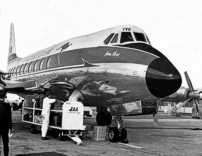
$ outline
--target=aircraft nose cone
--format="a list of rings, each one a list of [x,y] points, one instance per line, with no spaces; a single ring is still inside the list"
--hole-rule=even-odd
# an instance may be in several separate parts
[[[151,62],[149,66],[148,67],[146,74],[146,83],[149,90],[153,95],[159,98],[162,98],[167,96],[177,91],[181,85],[182,81],[181,76],[177,69],[172,65],[172,63],[165,58],[158,58]]]

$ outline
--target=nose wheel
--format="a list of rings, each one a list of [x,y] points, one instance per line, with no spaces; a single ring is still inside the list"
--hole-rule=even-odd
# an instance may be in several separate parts
[[[119,128],[119,134],[118,141],[124,143],[128,143],[127,134],[127,132],[125,128],[123,126],[120,130]]]
[[[128,143],[127,134],[127,132],[125,128],[123,127],[120,129],[119,129],[116,127],[110,127],[108,133],[108,138],[110,142],[117,142]]]
[[[118,128],[114,127],[110,127],[108,133],[108,138],[110,142],[117,142],[118,140],[119,133]]]
[[[123,126],[123,121],[121,116],[116,117],[114,118],[114,122],[117,122],[117,127],[109,127],[108,134],[108,138],[110,142],[117,142],[128,143],[127,135],[127,131],[126,130]]]

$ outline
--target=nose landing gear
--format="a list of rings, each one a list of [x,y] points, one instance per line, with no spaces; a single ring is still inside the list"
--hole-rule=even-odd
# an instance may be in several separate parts
[[[109,141],[112,142],[117,142],[128,143],[127,134],[127,132],[124,126],[123,125],[123,121],[122,116],[113,116],[113,120],[111,114],[111,113],[107,111],[108,112],[98,112],[96,116],[96,121],[97,125],[104,126],[108,126],[107,131],[107,136]]]
[[[123,121],[121,116],[118,116],[114,117],[114,120],[112,121],[117,123],[117,127],[109,127],[108,132],[108,138],[110,142],[117,142],[128,143],[127,135],[127,131],[126,130],[123,126]]]

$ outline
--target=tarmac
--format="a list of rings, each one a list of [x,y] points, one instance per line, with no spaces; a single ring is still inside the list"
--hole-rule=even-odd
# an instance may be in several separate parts
[[[37,155],[41,156],[45,155],[52,156],[50,155],[58,156],[56,155],[76,156],[112,156],[131,156],[135,155],[139,156],[164,155],[197,155],[195,156],[202,155],[202,138],[202,121],[198,119],[192,119],[191,117],[179,118],[172,117],[169,115],[159,115],[158,124],[154,124],[151,116],[126,117],[124,121],[125,126],[127,130],[128,134],[129,144],[117,143],[112,143],[108,141],[95,141],[89,136],[82,138],[83,144],[79,146],[74,142],[70,140],[60,141],[58,140],[58,136],[53,134],[51,130],[49,131],[48,136],[51,140],[44,140],[46,141],[40,139],[40,129],[37,134],[30,134],[30,124],[22,123],[20,114],[18,110],[18,112],[13,112],[13,135],[10,140],[9,147],[10,145],[10,156]]]

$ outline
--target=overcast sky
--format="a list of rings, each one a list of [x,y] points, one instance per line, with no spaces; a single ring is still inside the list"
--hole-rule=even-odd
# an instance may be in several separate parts
[[[10,22],[13,22],[15,27],[16,50],[19,57],[23,57],[60,42],[74,37],[91,33],[119,25],[124,25],[128,24],[138,26],[146,32],[153,46],[167,56],[170,61],[175,65],[180,72],[183,78],[183,86],[187,86],[184,76],[184,71],[188,71],[190,77],[195,88],[202,87],[202,0],[117,0],[1,0],[0,7],[0,69],[6,71],[7,67],[7,60],[9,41]]]

